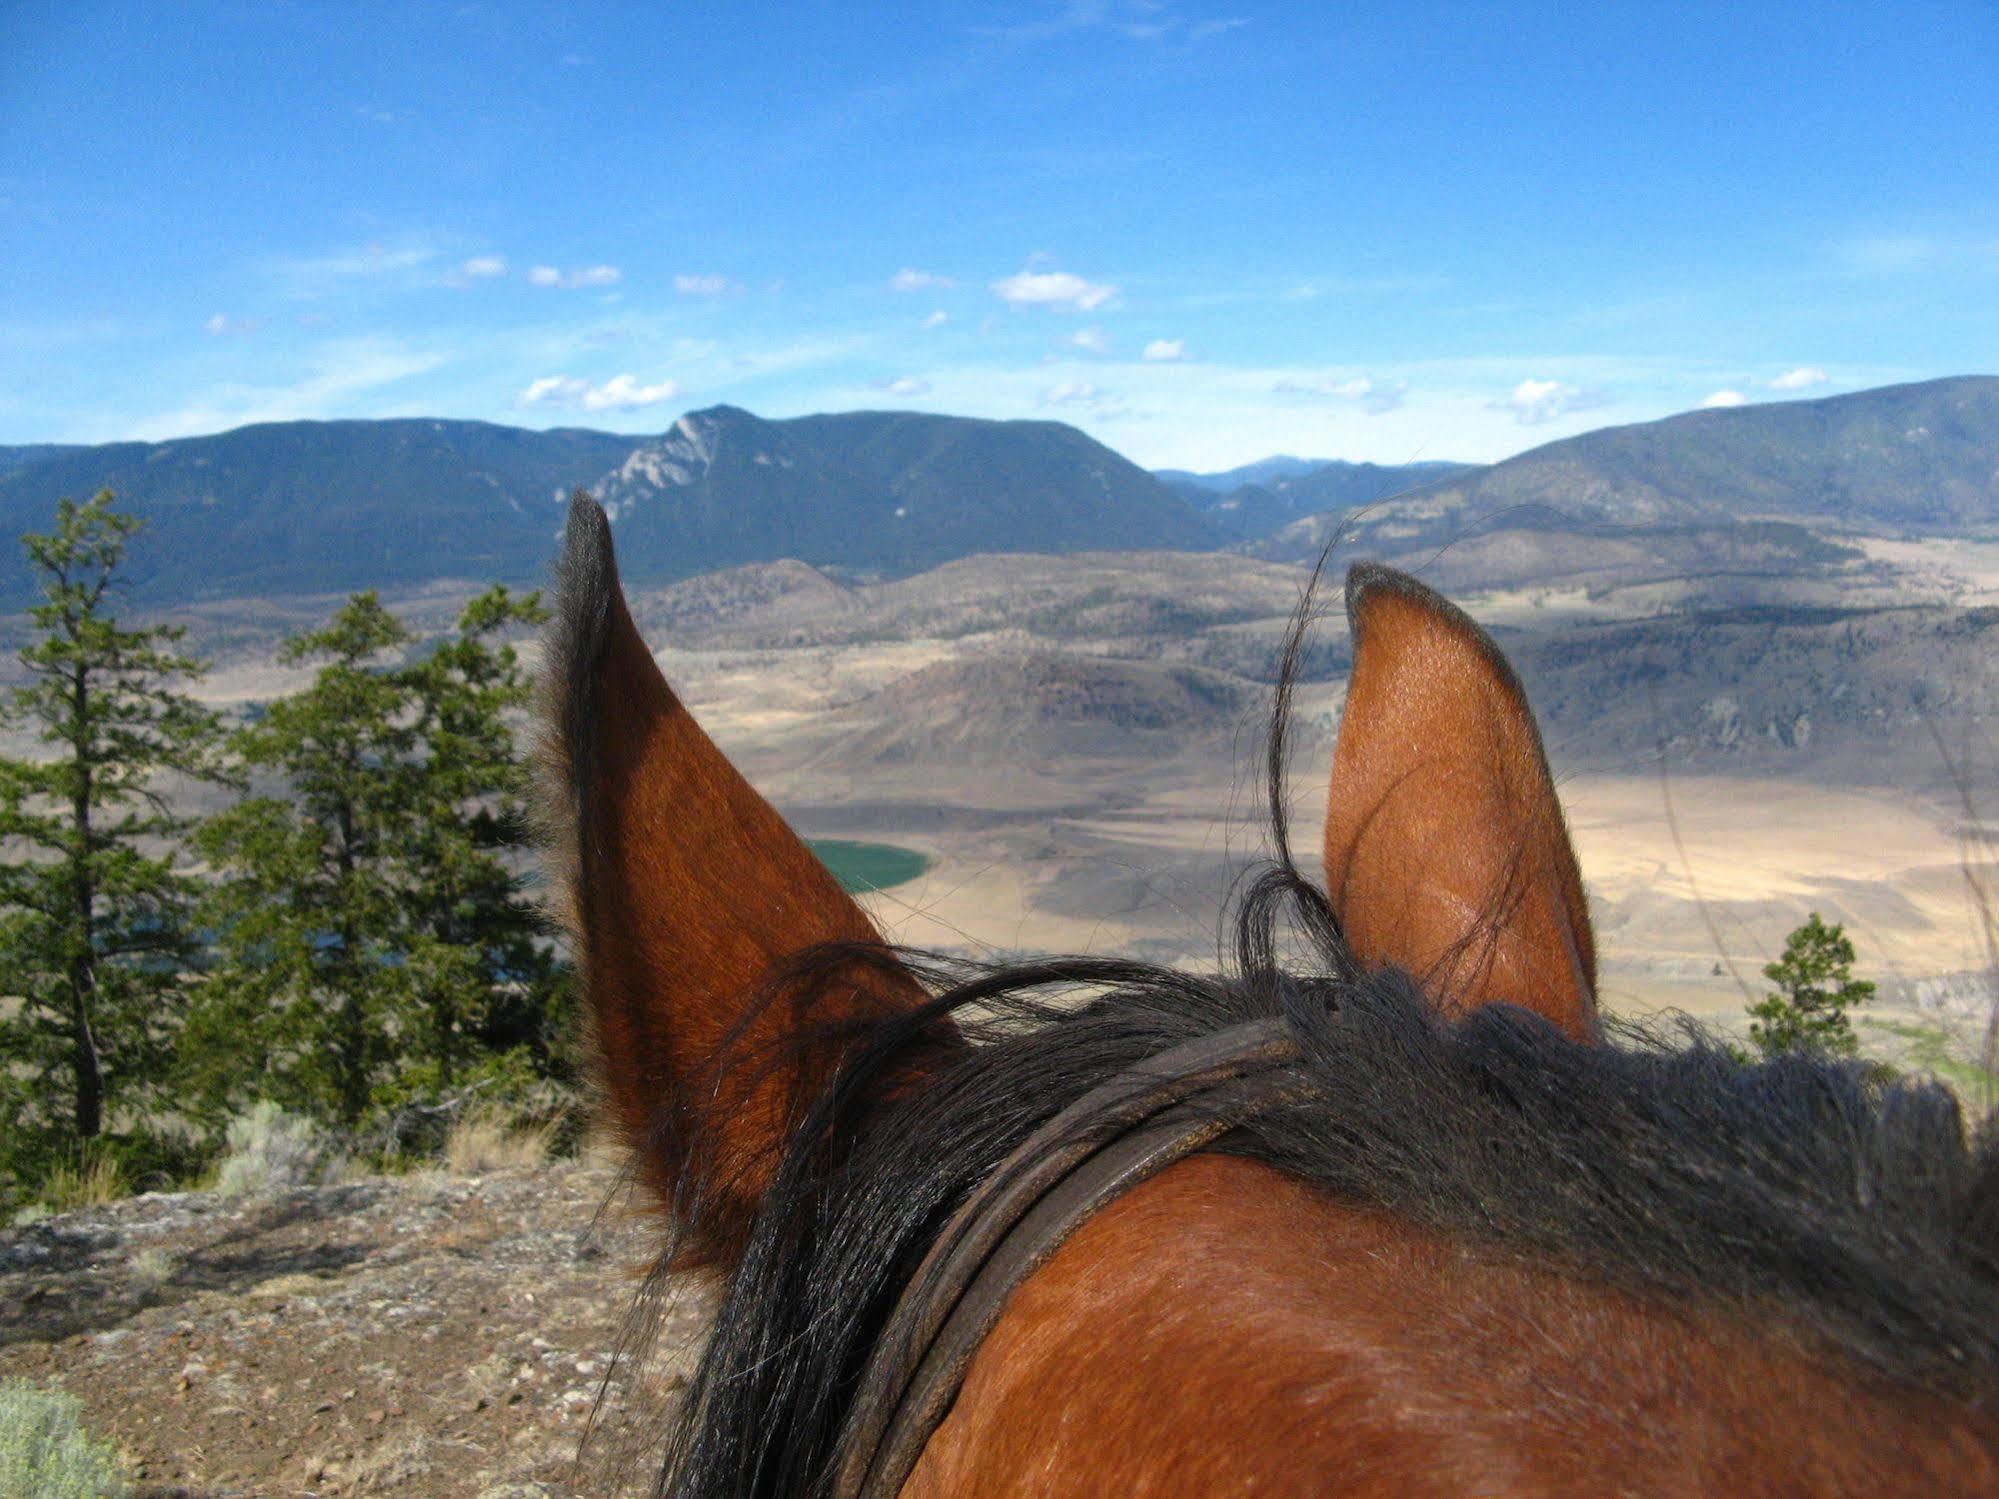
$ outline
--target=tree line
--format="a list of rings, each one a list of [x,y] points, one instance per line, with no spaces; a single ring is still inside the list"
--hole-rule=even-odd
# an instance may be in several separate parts
[[[538,597],[494,586],[467,603],[442,641],[419,643],[372,591],[351,596],[324,625],[288,639],[279,662],[312,671],[301,690],[223,717],[192,695],[207,669],[177,625],[122,626],[115,610],[138,521],[104,492],[87,502],[61,501],[49,532],[21,538],[39,596],[19,660],[25,680],[0,699],[0,724],[14,753],[0,757],[0,1207],[34,1199],[53,1173],[107,1162],[134,1184],[184,1182],[214,1156],[230,1118],[265,1100],[392,1154],[466,1098],[508,1099],[568,1084],[568,969],[528,886],[526,765],[515,732],[530,689],[512,638],[545,618]],[[186,805],[220,798],[221,809],[197,818]]]

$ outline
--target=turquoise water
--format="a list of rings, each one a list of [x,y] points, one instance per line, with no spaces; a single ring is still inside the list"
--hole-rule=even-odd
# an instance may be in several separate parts
[[[889,889],[919,876],[928,868],[930,861],[927,856],[914,850],[886,844],[835,839],[812,839],[807,843],[846,890],[855,893]]]

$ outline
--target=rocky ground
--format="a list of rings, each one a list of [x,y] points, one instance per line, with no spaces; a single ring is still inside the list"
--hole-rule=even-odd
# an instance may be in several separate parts
[[[673,1398],[703,1314],[698,1289],[673,1297],[642,1375],[617,1354],[655,1230],[620,1203],[614,1173],[599,1165],[562,1162],[472,1176],[381,1177],[230,1202],[208,1193],[153,1194],[0,1232],[0,1375],[65,1389],[82,1399],[90,1431],[119,1445],[150,1499],[391,1494],[497,1499],[644,1493],[652,1438]]]

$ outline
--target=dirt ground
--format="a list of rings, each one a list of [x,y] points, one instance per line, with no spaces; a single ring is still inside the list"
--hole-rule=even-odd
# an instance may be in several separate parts
[[[683,1377],[688,1338],[704,1318],[699,1290],[686,1287],[662,1318],[655,1356],[638,1379],[617,1355],[653,1229],[626,1209],[599,1210],[614,1194],[615,1176],[601,1165],[563,1162],[473,1176],[382,1177],[232,1202],[204,1193],[153,1194],[0,1232],[0,1375],[65,1389],[82,1399],[88,1429],[120,1447],[149,1499],[396,1494],[462,1499],[551,1499],[644,1493],[653,1436]]]

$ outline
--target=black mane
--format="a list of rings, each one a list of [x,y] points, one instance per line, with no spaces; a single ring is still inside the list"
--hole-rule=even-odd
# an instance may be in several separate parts
[[[671,1445],[660,1491],[687,1497],[816,1494],[874,1335],[946,1214],[1035,1127],[1101,1081],[1177,1043],[1251,1018],[1282,1016],[1300,1043],[1308,1095],[1231,1135],[1227,1148],[1313,1182],[1334,1196],[1644,1293],[1738,1303],[1793,1322],[1878,1377],[1966,1398],[1999,1398],[1999,1140],[1969,1140],[1954,1096],[1932,1083],[1881,1085],[1862,1065],[1793,1058],[1747,1066],[1693,1029],[1666,1041],[1626,1027],[1615,1046],[1578,1046],[1528,1011],[1493,1005],[1454,1025],[1437,1021],[1410,980],[1393,971],[1357,977],[1339,949],[1321,952],[1323,977],[1292,978],[1266,962],[1210,978],[1135,963],[1074,959],[976,971],[923,969],[942,992],[925,1010],[879,1024],[797,1134],[724,1298]],[[975,1036],[930,1085],[885,1109],[867,1101],[944,1011]],[[1279,900],[1298,892],[1280,870],[1244,903],[1238,952],[1270,955]]]
[[[1267,748],[1274,861],[1238,900],[1230,970],[1208,977],[1135,962],[1074,958],[994,966],[848,949],[809,955],[763,1002],[804,1006],[825,976],[851,983],[857,961],[900,961],[936,996],[923,1008],[835,1037],[848,1062],[799,1118],[670,1433],[656,1492],[694,1499],[823,1495],[847,1408],[878,1331],[946,1216],[1035,1129],[1095,1086],[1172,1046],[1247,1020],[1281,1016],[1301,1047],[1296,1098],[1227,1137],[1223,1148],[1301,1177],[1340,1201],[1375,1206],[1433,1230],[1651,1297],[1739,1306],[1850,1359],[1860,1374],[1949,1397],[1999,1405],[1999,1128],[1967,1129],[1954,1095],[1932,1082],[1886,1084],[1862,1064],[1795,1057],[1749,1066],[1688,1022],[1668,1033],[1612,1022],[1608,1045],[1580,1046],[1528,1010],[1491,1005],[1454,1024],[1438,1019],[1407,975],[1359,972],[1324,894],[1294,866],[1282,809],[1289,691],[1310,611],[1309,591],[1285,650]],[[690,1205],[718,1187],[697,1165],[682,1188]],[[937,1024],[948,1014],[972,1045],[939,1049]],[[901,1087],[917,1054],[933,1067],[922,1088]]]

